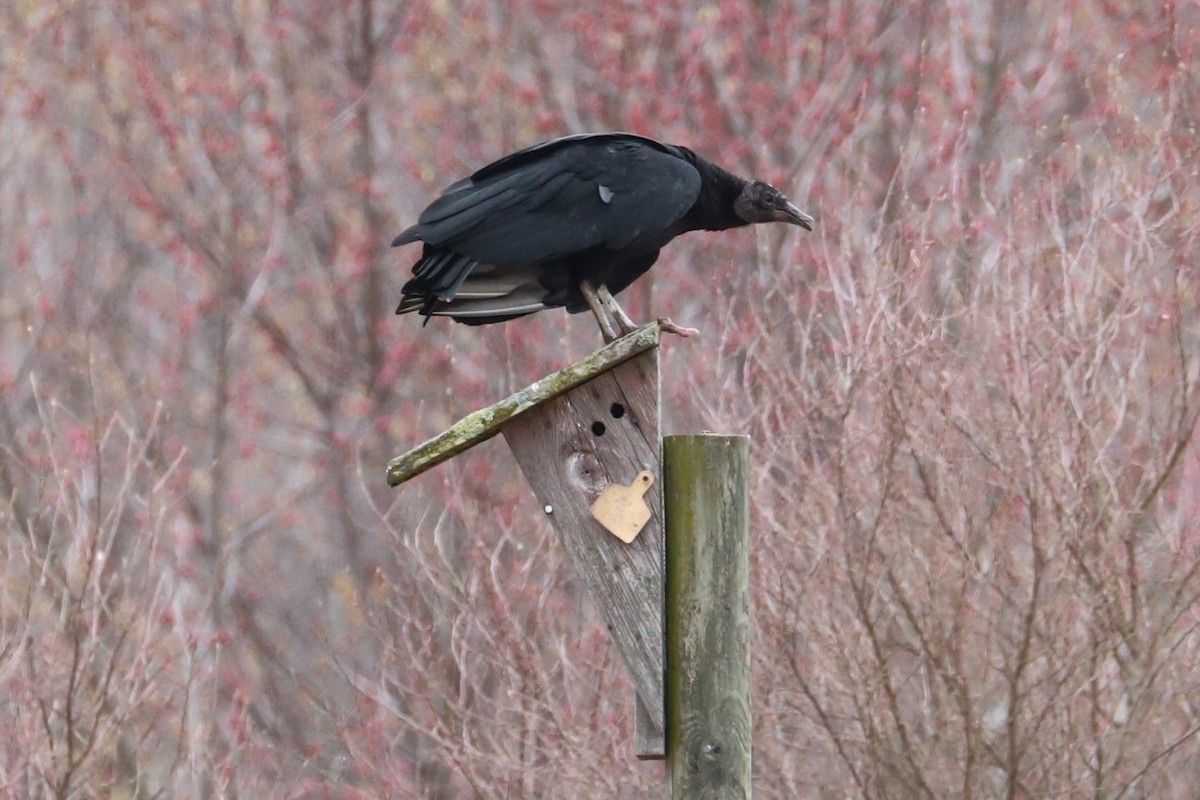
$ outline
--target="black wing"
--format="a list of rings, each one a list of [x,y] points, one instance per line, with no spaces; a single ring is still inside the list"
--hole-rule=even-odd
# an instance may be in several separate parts
[[[601,246],[617,251],[643,241],[654,242],[692,206],[699,194],[701,178],[697,170],[673,147],[631,134],[592,134],[554,140],[511,154],[451,186],[421,214],[417,224],[398,236],[394,245],[420,240],[432,247],[503,269],[534,264]]]
[[[627,132],[603,132],[571,135],[539,143],[508,155],[478,170],[470,176],[447,188],[446,193],[471,182],[479,183],[489,178],[540,158],[553,151],[579,143],[591,144],[604,143],[636,143],[677,157],[681,154],[679,148],[644,136]]]

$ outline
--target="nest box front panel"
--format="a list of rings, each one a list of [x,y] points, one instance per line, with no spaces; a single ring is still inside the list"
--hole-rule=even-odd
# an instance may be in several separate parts
[[[629,669],[645,715],[661,737],[663,729],[663,610],[665,569],[660,426],[659,355],[656,347],[507,422],[502,430],[522,470],[607,625]],[[639,753],[647,758],[659,745],[645,742],[639,725]],[[592,514],[599,505],[600,518]]]

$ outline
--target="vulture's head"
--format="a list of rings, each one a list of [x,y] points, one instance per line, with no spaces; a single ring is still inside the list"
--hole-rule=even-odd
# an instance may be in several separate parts
[[[778,221],[798,225],[811,231],[815,223],[814,219],[793,204],[773,186],[764,182],[755,180],[745,184],[734,203],[734,210],[738,217],[748,223],[757,223]]]

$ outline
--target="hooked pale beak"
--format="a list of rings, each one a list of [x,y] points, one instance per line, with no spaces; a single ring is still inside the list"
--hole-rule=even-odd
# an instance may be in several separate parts
[[[776,212],[776,219],[779,221],[797,225],[811,231],[814,229],[815,222],[814,218],[800,209],[790,202],[786,202],[784,207]]]

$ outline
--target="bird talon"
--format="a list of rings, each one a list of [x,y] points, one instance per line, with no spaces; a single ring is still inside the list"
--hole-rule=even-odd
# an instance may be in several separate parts
[[[678,325],[668,318],[664,317],[658,319],[657,322],[661,331],[678,335],[683,338],[687,338],[691,336],[700,334],[700,330],[695,328],[685,327]]]

